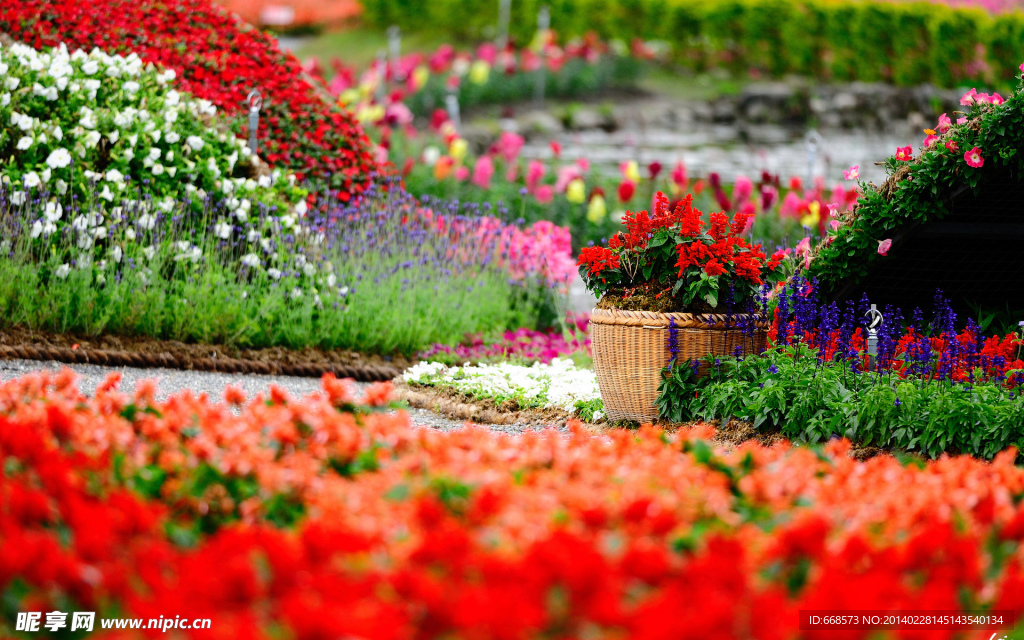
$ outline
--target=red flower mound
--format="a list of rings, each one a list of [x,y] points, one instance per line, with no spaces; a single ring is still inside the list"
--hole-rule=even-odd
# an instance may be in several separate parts
[[[134,396],[118,393],[115,375],[87,399],[74,388],[72,373],[33,374],[0,385],[0,587],[13,611],[95,611],[100,620],[115,616],[209,618],[218,638],[586,638],[867,638],[870,633],[800,632],[800,610],[1017,610],[1024,607],[1024,474],[1010,449],[988,463],[965,456],[908,464],[886,454],[858,463],[844,439],[817,449],[748,442],[726,450],[706,444],[714,429],[704,425],[670,434],[650,426],[596,435],[573,423],[567,432],[529,432],[517,437],[474,427],[448,432],[412,427],[406,414],[372,409],[389,399],[389,385],[374,386],[359,400],[347,383],[325,375],[321,393],[297,401],[279,389],[247,401],[237,389],[225,394],[232,407],[186,393],[156,402],[153,382],[138,383]],[[989,638],[993,633],[915,631],[890,637]],[[157,637],[151,633],[100,637]]]
[[[229,116],[239,116],[236,132],[247,137],[247,94],[258,88],[264,97],[259,130],[259,155],[270,165],[292,170],[301,178],[331,176],[331,186],[340,190],[343,201],[362,192],[376,167],[369,140],[350,114],[331,105],[303,75],[300,63],[292,55],[281,52],[271,36],[240,21],[231,14],[205,0],[4,0],[0,5],[0,31],[38,49],[65,43],[70,50],[99,48],[109,53],[136,53],[144,60],[176,71],[178,88],[210,101]]]

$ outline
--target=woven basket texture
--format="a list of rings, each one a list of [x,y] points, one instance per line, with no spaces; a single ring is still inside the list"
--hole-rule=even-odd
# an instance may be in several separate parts
[[[657,389],[662,378],[662,371],[672,357],[669,347],[670,320],[674,320],[678,333],[678,361],[702,359],[709,355],[722,356],[735,354],[738,346],[742,355],[761,352],[766,348],[767,334],[764,324],[758,321],[752,334],[737,328],[739,316],[723,314],[664,313],[610,309],[595,309],[591,314],[589,327],[594,367],[606,415],[609,420],[629,420],[649,422],[657,419]],[[699,376],[705,376],[710,365],[701,362]]]

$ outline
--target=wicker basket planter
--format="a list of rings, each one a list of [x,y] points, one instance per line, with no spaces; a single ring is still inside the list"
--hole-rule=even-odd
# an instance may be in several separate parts
[[[662,371],[672,357],[669,347],[670,319],[678,329],[678,361],[689,359],[699,360],[709,355],[723,356],[735,354],[738,346],[741,354],[759,353],[765,349],[767,339],[766,324],[756,321],[753,333],[737,328],[737,316],[714,314],[666,313],[610,309],[595,309],[592,313],[589,326],[594,367],[606,414],[611,421],[624,419],[648,422],[657,419],[656,399]],[[706,372],[706,365],[702,365],[701,376]]]

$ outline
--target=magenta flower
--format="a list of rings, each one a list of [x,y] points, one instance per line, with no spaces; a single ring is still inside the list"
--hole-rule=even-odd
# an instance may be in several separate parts
[[[839,216],[838,208],[838,204],[833,203],[825,204],[831,218],[835,218]]]
[[[461,166],[456,169],[455,177],[459,182],[467,180],[470,176],[470,172],[468,168],[464,166]]]
[[[829,221],[829,225],[832,230],[838,230],[842,223],[839,220],[833,219]]]
[[[551,185],[541,185],[536,188],[535,196],[538,202],[544,204],[552,202],[554,194],[554,191]]]
[[[517,157],[525,141],[523,137],[510,131],[504,131],[499,138],[497,145],[500,153],[504,159],[506,163],[513,163]]]
[[[860,178],[859,169],[859,165],[853,165],[847,170],[843,171],[844,178],[847,180],[856,180]]]
[[[878,247],[877,251],[879,255],[886,256],[892,244],[892,239],[886,239],[878,242]]]
[[[979,168],[983,166],[984,160],[978,147],[974,147],[966,152],[964,156],[966,162],[970,167]]]
[[[990,97],[991,104],[996,105],[1001,105],[1006,101],[997,93],[993,93]]]
[[[739,203],[745,202],[751,197],[753,190],[753,183],[749,178],[743,175],[736,176],[736,178],[733,195],[734,202]]]
[[[900,147],[898,148],[895,156],[898,161],[910,161],[913,157],[913,151],[911,146],[907,146],[905,147]]]
[[[809,255],[810,251],[810,237],[805,237],[796,245],[795,252],[799,255]]]
[[[946,133],[952,126],[952,122],[945,112],[939,116],[937,128],[940,133]]]
[[[938,141],[938,136],[934,134],[930,134],[925,137],[923,144],[926,149],[931,146],[937,139]]]
[[[958,152],[958,143],[953,140],[948,140],[945,144],[945,146],[949,151],[954,152]]]
[[[977,93],[976,89],[972,87],[972,89],[963,95],[960,100],[960,106],[970,106],[975,104]]]
[[[1019,68],[1023,75],[1024,73],[1024,63],[1022,63],[1019,67]]]

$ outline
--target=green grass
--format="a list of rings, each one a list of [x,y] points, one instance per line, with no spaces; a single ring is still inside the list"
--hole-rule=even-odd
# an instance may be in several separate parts
[[[337,56],[344,64],[360,69],[365,69],[383,51],[387,51],[387,37],[385,31],[359,25],[347,29],[325,32],[307,40],[294,53],[300,60],[315,56],[323,63],[327,63]],[[444,35],[424,33],[403,33],[401,40],[402,53],[419,52],[430,53],[449,40]]]
[[[662,66],[650,65],[647,71],[638,84],[641,89],[653,94],[678,101],[709,101],[725,96],[738,95],[751,80],[730,77],[723,74],[708,74],[692,75],[682,74]]]

